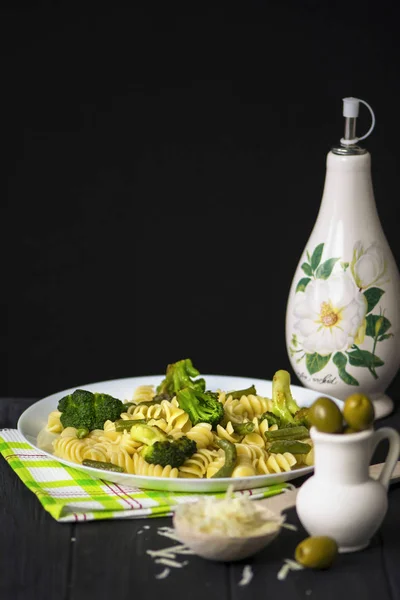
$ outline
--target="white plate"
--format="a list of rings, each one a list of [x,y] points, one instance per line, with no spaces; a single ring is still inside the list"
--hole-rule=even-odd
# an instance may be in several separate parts
[[[236,490],[257,488],[291,480],[312,472],[314,467],[305,467],[282,473],[253,476],[241,478],[187,479],[132,475],[125,473],[115,473],[84,466],[56,457],[57,461],[64,464],[89,473],[94,477],[137,488],[181,492],[210,492],[225,491],[231,483]],[[20,416],[17,426],[18,430],[28,443],[40,451],[55,459],[53,455],[43,451],[36,444],[37,436],[39,432],[47,423],[48,414],[57,408],[58,400],[78,388],[87,390],[107,393],[122,400],[131,400],[135,388],[140,385],[158,385],[165,375],[139,377],[111,380],[78,386],[56,393],[37,402],[31,406]],[[224,391],[244,389],[254,384],[259,395],[266,397],[272,397],[272,381],[243,377],[236,377],[201,374],[206,381],[207,389],[215,391],[219,389]],[[291,384],[292,395],[300,406],[309,406],[321,393]],[[340,407],[342,402],[335,398],[331,397]]]

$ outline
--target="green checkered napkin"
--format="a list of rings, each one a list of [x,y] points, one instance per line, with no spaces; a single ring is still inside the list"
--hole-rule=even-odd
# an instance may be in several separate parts
[[[106,519],[114,519],[171,516],[174,508],[177,504],[192,501],[197,494],[144,490],[110,482],[95,478],[78,469],[71,468],[51,459],[27,443],[17,430],[4,429],[0,431],[0,452],[25,485],[36,495],[44,508],[59,522],[73,522]],[[247,491],[253,499],[259,499],[278,494],[289,485],[282,483]],[[223,497],[225,492],[206,495],[218,497]]]

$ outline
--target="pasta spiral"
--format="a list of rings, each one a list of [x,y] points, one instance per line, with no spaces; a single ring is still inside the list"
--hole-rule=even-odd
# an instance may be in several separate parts
[[[135,474],[135,469],[134,462],[132,458],[124,448],[119,448],[119,449],[111,451],[109,455],[109,459],[112,464],[122,467],[126,472],[131,474]],[[134,456],[138,456],[136,453]]]
[[[244,409],[244,413],[249,420],[253,420],[255,417],[259,417],[270,408],[270,400],[257,395],[244,395],[238,400],[240,407]]]
[[[252,420],[256,417],[260,417],[265,412],[271,409],[271,400],[258,395],[251,394],[249,395],[242,395],[240,399],[234,398],[231,395],[226,397],[220,396],[220,401],[224,404],[224,408],[227,418],[233,422],[240,422],[244,420]]]
[[[225,439],[232,443],[236,443],[240,440],[240,436],[234,432],[234,429],[231,421],[229,421],[226,426],[227,427],[222,427],[224,426],[218,424],[216,429],[217,435],[220,439]]]
[[[245,477],[252,476],[256,475],[256,469],[253,465],[251,458],[243,454],[239,454],[237,458],[236,464],[231,475],[232,478],[239,477]]]
[[[55,411],[50,412],[48,416],[47,425],[47,429],[49,432],[56,433],[61,433],[63,429],[60,418],[62,413],[57,410],[53,410]]]
[[[217,455],[208,466],[206,472],[206,477],[209,478],[213,477],[217,472],[223,466],[225,461],[225,457],[224,452],[219,450]]]
[[[92,460],[104,462],[110,462],[109,457],[110,459],[110,454],[107,448],[104,444],[99,443],[92,446],[89,446],[85,448],[82,455],[83,459],[87,459]]]
[[[263,474],[280,473],[283,471],[290,471],[294,465],[295,466],[297,462],[295,456],[288,452],[281,454],[270,454],[267,459],[263,457],[257,459],[255,465],[256,470],[257,474]]]
[[[207,423],[198,423],[189,430],[186,435],[190,439],[194,440],[196,443],[197,449],[202,449],[212,445],[214,440],[214,435],[212,431],[212,426]]]
[[[265,449],[257,445],[238,443],[236,445],[237,455],[239,456],[244,455],[249,457],[253,461],[260,458],[268,458],[268,454]]]
[[[218,450],[210,450],[206,448],[202,448],[193,454],[191,458],[187,459],[181,467],[179,467],[179,477],[184,478],[192,477],[197,478],[202,478],[206,472],[207,468],[213,460],[217,458],[218,454]]]
[[[134,473],[137,475],[149,476],[166,477],[174,477],[174,478],[179,476],[179,472],[178,468],[173,468],[169,466],[162,467],[161,465],[156,465],[147,463],[140,454],[137,453],[133,455]]]
[[[128,419],[145,419],[143,418],[154,419],[165,418],[165,412],[164,407],[160,404],[149,405],[143,404],[139,404],[141,405],[129,407],[126,414]]]
[[[71,436],[61,436],[53,442],[54,451],[54,455],[60,458],[73,462],[78,463],[82,463],[85,457],[84,455],[86,450],[89,448],[88,444],[83,441]]]
[[[147,402],[152,400],[156,393],[155,387],[152,385],[141,385],[136,387],[133,393],[132,401],[137,404],[141,402]]]
[[[189,415],[184,410],[180,408],[176,398],[175,398],[170,402],[164,399],[161,403],[164,411],[165,419],[168,425],[169,431],[176,429],[185,432],[189,431],[192,427],[191,420],[190,422]]]

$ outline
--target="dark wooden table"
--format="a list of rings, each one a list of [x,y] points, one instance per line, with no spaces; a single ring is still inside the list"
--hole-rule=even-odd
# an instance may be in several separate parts
[[[26,488],[4,460],[0,456],[0,600],[124,600],[161,599],[210,600],[239,600],[245,596],[254,600],[284,599],[337,600],[400,600],[400,484],[392,485],[389,494],[389,508],[381,528],[374,538],[369,548],[357,553],[341,555],[331,569],[324,571],[291,571],[284,581],[277,580],[277,574],[286,558],[292,558],[295,547],[307,534],[300,525],[294,509],[288,512],[288,522],[297,525],[298,531],[283,530],[275,541],[256,556],[239,563],[215,563],[193,556],[179,557],[188,561],[182,568],[172,568],[166,579],[157,579],[156,575],[164,569],[147,553],[148,549],[160,549],[177,543],[158,534],[159,526],[171,526],[171,518],[166,518],[63,524],[56,522],[42,507],[33,493]],[[0,398],[0,427],[15,427],[18,417],[36,399]],[[400,402],[393,414],[377,423],[377,427],[391,426],[400,431]],[[245,565],[251,565],[253,577],[248,585],[240,585]],[[387,448],[384,441],[375,453],[373,462],[383,462]],[[296,480],[298,486],[303,480]]]

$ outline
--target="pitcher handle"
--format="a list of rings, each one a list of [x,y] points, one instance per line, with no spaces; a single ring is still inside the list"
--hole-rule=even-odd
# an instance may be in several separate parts
[[[387,490],[388,488],[391,476],[395,468],[400,455],[400,435],[394,428],[388,427],[382,427],[374,432],[373,446],[371,456],[379,443],[385,439],[387,439],[389,443],[389,447],[386,459],[378,480]]]

